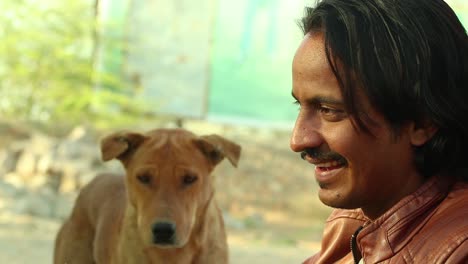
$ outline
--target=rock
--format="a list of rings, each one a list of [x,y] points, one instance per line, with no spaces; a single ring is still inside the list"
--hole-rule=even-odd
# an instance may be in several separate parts
[[[48,172],[52,166],[53,162],[53,158],[52,155],[54,155],[50,152],[47,152],[38,158],[36,169],[37,171],[37,173],[44,174],[48,173]]]
[[[244,219],[244,222],[247,228],[256,228],[261,226],[264,224],[264,220],[263,216],[259,213],[253,213]]]
[[[36,169],[36,158],[34,154],[30,152],[26,151],[24,151],[20,156],[16,165],[15,172],[19,175],[26,178],[31,176],[35,173]]]
[[[224,223],[228,229],[239,230],[245,230],[246,228],[246,224],[242,220],[234,218],[231,214],[227,212],[223,212]]]
[[[83,139],[86,137],[87,133],[86,129],[82,126],[78,126],[74,128],[73,128],[71,132],[68,134],[67,139],[73,141],[78,141]]]
[[[34,190],[39,190],[42,188],[46,187],[48,182],[49,182],[49,178],[48,175],[39,173],[37,173],[29,180],[26,181],[25,184],[29,189]]]
[[[47,217],[51,217],[53,214],[53,202],[54,198],[48,195],[40,194],[34,192],[30,192],[18,199],[15,203],[14,212],[20,214],[27,214],[36,216]]]
[[[62,171],[63,173],[61,178],[60,179],[59,191],[60,193],[64,193],[71,192],[77,190],[78,186],[78,180],[77,182],[78,174],[78,168],[74,166],[75,165],[71,162],[66,162],[61,165],[62,167]]]
[[[34,132],[31,138],[24,149],[25,152],[27,152],[31,153],[35,155],[40,155],[46,152],[47,151],[52,151],[55,147],[56,143],[56,139],[49,137],[48,137],[37,132]]]
[[[0,197],[4,198],[9,197],[14,198],[19,192],[18,188],[14,186],[14,185],[2,180],[0,180]]]
[[[24,182],[20,176],[15,172],[10,172],[6,174],[5,173],[4,180],[5,182],[15,187],[16,188],[25,188],[25,186]]]
[[[0,177],[5,175],[6,173],[14,171],[16,169],[16,165],[18,161],[19,157],[22,152],[22,150],[17,148],[8,147],[0,151]]]

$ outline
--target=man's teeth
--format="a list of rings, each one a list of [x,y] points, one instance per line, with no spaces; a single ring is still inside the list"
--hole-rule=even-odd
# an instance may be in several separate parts
[[[339,166],[341,165],[341,163],[337,161],[333,161],[329,162],[323,163],[316,165],[316,166],[320,168],[327,168]]]

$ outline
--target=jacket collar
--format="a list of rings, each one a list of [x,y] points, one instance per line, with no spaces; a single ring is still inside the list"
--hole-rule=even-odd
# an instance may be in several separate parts
[[[366,263],[375,263],[389,258],[402,249],[418,232],[430,218],[430,217],[436,210],[430,210],[440,203],[447,195],[451,183],[442,177],[433,176],[417,190],[413,193],[399,201],[395,206],[373,221],[369,220],[364,224],[364,227],[357,237],[357,241],[363,258]]]

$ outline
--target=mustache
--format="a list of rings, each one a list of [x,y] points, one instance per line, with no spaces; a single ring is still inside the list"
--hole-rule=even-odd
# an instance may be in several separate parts
[[[334,160],[341,162],[346,162],[346,160],[344,157],[337,153],[332,151],[322,151],[317,148],[310,148],[303,150],[300,155],[302,159],[305,159],[307,155],[315,160],[321,161]]]

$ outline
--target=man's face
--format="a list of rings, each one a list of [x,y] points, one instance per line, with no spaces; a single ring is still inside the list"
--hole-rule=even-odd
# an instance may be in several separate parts
[[[360,109],[364,110],[372,122],[367,125],[371,134],[356,130],[352,123],[352,118],[345,110],[343,99],[338,83],[326,59],[323,35],[319,33],[307,34],[297,51],[293,63],[293,95],[300,107],[299,112],[290,142],[291,149],[296,152],[305,152],[304,159],[315,165],[315,177],[320,187],[319,198],[324,204],[338,208],[362,208],[367,217],[376,218],[387,210],[402,198],[415,190],[422,184],[423,178],[417,171],[413,161],[412,138],[413,124],[405,125],[396,139],[382,115],[375,111],[365,96],[359,96]]]

